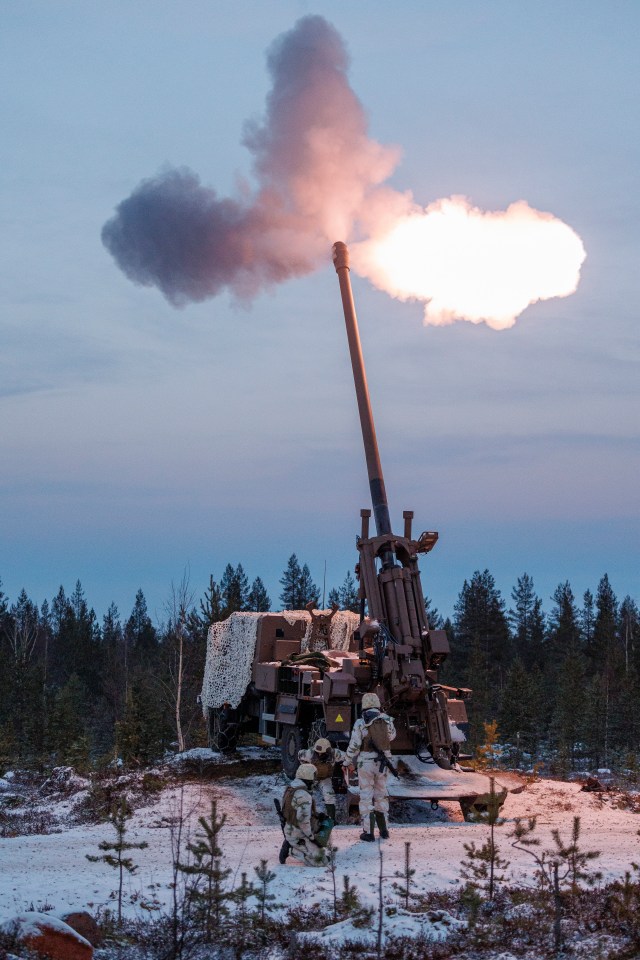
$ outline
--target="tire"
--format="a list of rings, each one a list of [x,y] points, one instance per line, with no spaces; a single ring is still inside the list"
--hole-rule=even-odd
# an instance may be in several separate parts
[[[232,752],[236,749],[239,735],[239,721],[238,710],[224,708],[209,709],[209,744],[211,749],[224,753]]]
[[[282,767],[285,773],[289,779],[294,779],[297,770],[300,763],[298,756],[299,751],[305,748],[305,737],[301,728],[297,726],[293,725],[283,727],[281,739]]]

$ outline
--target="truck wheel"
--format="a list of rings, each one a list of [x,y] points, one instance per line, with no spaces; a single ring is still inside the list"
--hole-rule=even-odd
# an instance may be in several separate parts
[[[298,756],[299,751],[304,749],[304,741],[303,731],[297,726],[287,726],[282,729],[281,741],[282,763],[284,772],[290,779],[294,779],[298,767],[300,763]]]
[[[209,710],[209,742],[211,749],[222,752],[233,752],[237,746],[239,731],[239,725],[237,711],[222,707]]]

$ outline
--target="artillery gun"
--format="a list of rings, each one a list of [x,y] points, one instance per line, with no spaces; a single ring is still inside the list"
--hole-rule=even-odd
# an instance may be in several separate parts
[[[362,509],[356,571],[360,612],[303,610],[261,614],[237,613],[210,628],[202,698],[212,749],[234,750],[240,731],[254,729],[265,743],[281,746],[283,769],[292,778],[298,764],[298,751],[322,736],[343,747],[360,712],[363,693],[376,691],[383,709],[394,717],[397,735],[391,747],[405,776],[390,784],[390,795],[431,799],[458,799],[465,811],[481,805],[487,792],[487,779],[459,769],[467,719],[465,704],[472,691],[438,683],[438,670],[450,652],[446,631],[429,627],[417,558],[433,550],[439,535],[430,530],[412,537],[413,512],[405,510],[403,536],[393,534],[369,395],[350,280],[348,249],[344,243],[334,244],[333,257],[340,287],[366,459],[376,535],[370,532],[371,509]]]

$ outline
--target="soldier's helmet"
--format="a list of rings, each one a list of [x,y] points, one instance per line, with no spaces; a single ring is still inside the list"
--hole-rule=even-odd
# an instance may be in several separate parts
[[[373,709],[380,709],[380,701],[378,696],[374,693],[364,693],[362,700],[362,710]]]
[[[321,754],[329,752],[331,749],[331,744],[329,740],[325,738],[320,738],[315,742],[313,749],[315,753]]]
[[[296,778],[306,781],[314,781],[316,774],[316,769],[311,763],[303,763],[298,768],[296,772]]]

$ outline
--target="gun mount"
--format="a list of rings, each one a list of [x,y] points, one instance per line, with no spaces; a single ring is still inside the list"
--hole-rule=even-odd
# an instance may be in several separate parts
[[[390,795],[460,800],[465,812],[480,805],[488,791],[484,777],[462,772],[458,766],[467,722],[465,703],[472,691],[439,684],[438,671],[450,651],[446,631],[429,627],[417,558],[433,550],[439,534],[428,530],[415,539],[412,534],[413,513],[405,510],[403,536],[393,533],[369,395],[350,280],[348,250],[344,243],[334,244],[333,260],[339,279],[377,535],[370,536],[371,509],[362,509],[356,572],[359,584],[359,614],[335,610],[319,613],[311,609],[260,614],[238,613],[210,627],[202,700],[212,748],[233,751],[240,731],[253,729],[265,743],[281,746],[283,769],[292,778],[298,765],[298,751],[322,736],[343,747],[360,712],[363,693],[376,691],[384,708],[394,717],[397,735],[391,747],[402,775],[390,787]]]

